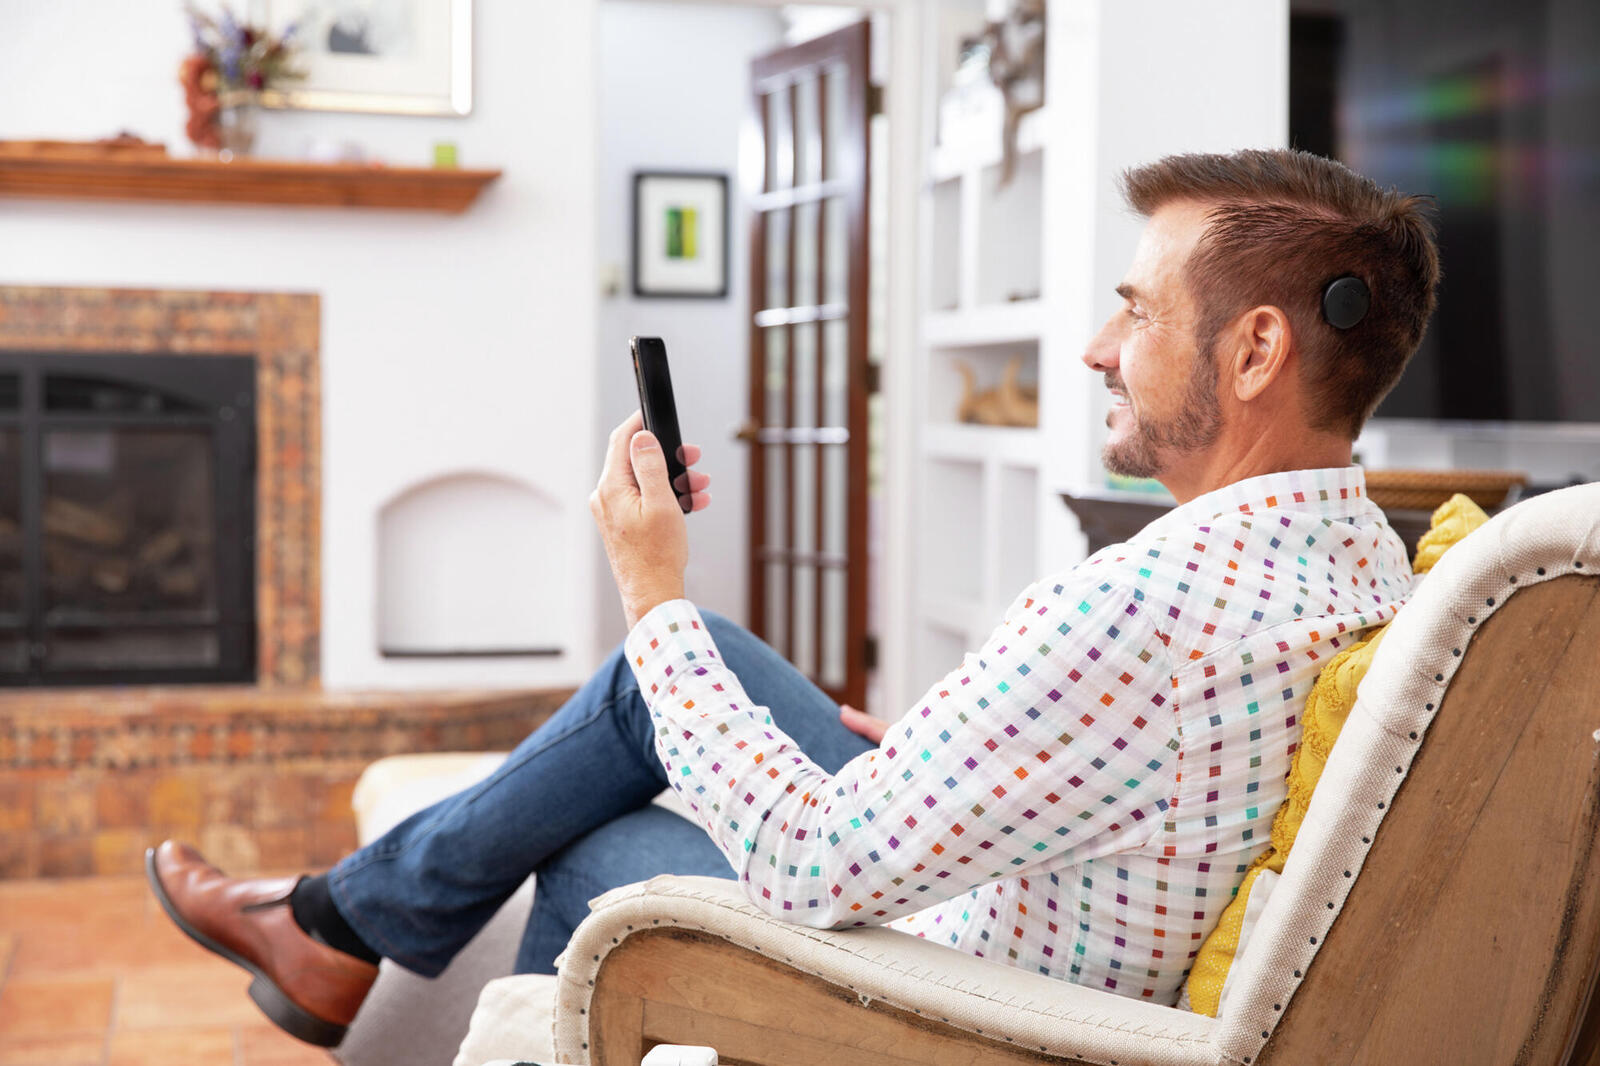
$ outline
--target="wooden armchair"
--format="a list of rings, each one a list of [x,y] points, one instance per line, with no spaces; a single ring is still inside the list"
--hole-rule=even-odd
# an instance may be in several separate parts
[[[1539,496],[1504,512],[1446,554],[1393,623],[1322,777],[1293,853],[1235,970],[1223,1016],[1213,1019],[1025,973],[886,929],[823,932],[777,923],[746,904],[734,882],[666,877],[601,896],[568,948],[559,978],[509,978],[507,982],[555,981],[554,1060],[632,1066],[655,1043],[710,1044],[729,1062],[777,1066],[829,1063],[1600,1063],[1600,1005],[1590,1004],[1600,955],[1600,610],[1600,483]],[[487,993],[473,1028],[500,1026]]]

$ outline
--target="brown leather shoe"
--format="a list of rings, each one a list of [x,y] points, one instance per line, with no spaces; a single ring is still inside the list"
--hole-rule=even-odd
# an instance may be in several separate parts
[[[184,932],[202,946],[250,971],[255,976],[248,993],[271,1021],[300,1040],[323,1047],[338,1046],[376,977],[378,967],[314,940],[295,923],[288,900],[298,878],[234,880],[208,864],[194,848],[169,840],[146,853],[147,878],[166,912]]]

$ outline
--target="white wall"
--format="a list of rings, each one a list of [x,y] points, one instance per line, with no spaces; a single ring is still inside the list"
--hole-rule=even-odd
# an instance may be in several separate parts
[[[1174,0],[1098,0],[1074,5],[1053,20],[1048,41],[1049,100],[1044,167],[1044,291],[1050,310],[1041,347],[1040,372],[1041,407],[1047,409],[1044,475],[1047,504],[1055,491],[1102,484],[1101,448],[1108,397],[1100,380],[1079,361],[1084,346],[1118,304],[1114,289],[1131,259],[1143,224],[1124,204],[1116,186],[1121,170],[1171,153],[1283,146],[1287,137],[1288,0],[1239,0],[1230,4],[1200,5]],[[1082,559],[1086,547],[1074,519],[1064,506],[1044,506],[1039,533],[1042,571],[1070,565]]]
[[[321,292],[324,405],[323,674],[328,687],[563,683],[584,678],[595,663],[596,543],[586,505],[605,436],[596,415],[595,158],[596,0],[477,0],[475,7],[475,108],[470,118],[447,119],[316,113],[268,113],[263,120],[260,155],[295,155],[310,136],[357,140],[395,164],[425,162],[436,139],[456,141],[463,165],[502,167],[506,173],[464,216],[344,210],[0,200],[0,283]],[[543,660],[384,661],[376,651],[376,520],[379,506],[412,485],[462,469],[527,482],[562,507],[562,534],[540,548],[569,560],[564,587],[540,608],[566,620],[568,654]],[[0,0],[0,137],[94,138],[127,128],[183,152],[183,106],[175,71],[188,43],[187,27],[174,0]],[[625,201],[607,191],[605,221],[612,226]],[[496,580],[495,559],[481,560],[482,580]],[[685,422],[698,428],[710,421],[691,412]]]
[[[713,507],[688,518],[692,550],[685,584],[695,601],[741,621],[745,619],[748,557],[746,482],[749,449],[729,438],[747,406],[748,253],[738,171],[741,130],[748,117],[750,59],[782,44],[783,24],[776,10],[704,4],[671,4],[641,0],[602,0],[599,6],[599,253],[602,272],[620,281],[621,291],[601,303],[598,354],[598,397],[603,427],[615,425],[638,405],[627,349],[629,335],[658,335],[666,339],[683,436],[705,448],[700,468],[713,476]],[[629,284],[633,171],[654,169],[723,172],[730,177],[730,295],[725,299],[636,299]],[[598,608],[601,647],[621,638],[626,630],[613,586],[601,580]]]

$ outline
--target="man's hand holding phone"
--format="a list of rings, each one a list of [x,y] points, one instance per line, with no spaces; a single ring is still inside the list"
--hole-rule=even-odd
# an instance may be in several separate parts
[[[709,475],[689,469],[669,486],[666,458],[654,435],[643,429],[643,416],[637,411],[612,431],[599,483],[589,499],[590,510],[599,529],[619,591],[629,629],[655,605],[684,596],[683,573],[689,556],[685,512],[702,510],[710,505]],[[686,469],[692,467],[702,457],[699,446],[684,444],[679,454]]]

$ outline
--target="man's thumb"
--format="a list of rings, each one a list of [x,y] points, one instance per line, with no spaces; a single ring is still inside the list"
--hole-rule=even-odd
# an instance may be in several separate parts
[[[660,502],[664,499],[676,505],[676,499],[669,482],[664,454],[656,437],[648,431],[642,430],[633,436],[630,445],[631,460],[634,473],[642,497],[649,501]]]

